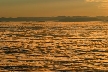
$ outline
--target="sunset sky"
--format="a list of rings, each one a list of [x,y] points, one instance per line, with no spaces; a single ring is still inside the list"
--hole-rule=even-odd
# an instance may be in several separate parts
[[[94,1],[96,0],[0,0],[0,17],[35,17],[39,16],[37,17],[42,16],[76,16],[80,15],[83,16],[81,15],[86,16],[100,16],[105,15],[103,16],[108,16],[108,2],[107,2],[108,0],[107,0],[103,2],[103,0],[101,1],[102,0],[96,1],[98,0]]]

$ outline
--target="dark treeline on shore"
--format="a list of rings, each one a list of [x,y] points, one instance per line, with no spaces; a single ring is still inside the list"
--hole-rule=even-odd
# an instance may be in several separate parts
[[[34,21],[41,22],[50,21],[63,22],[77,22],[90,21],[108,21],[108,16],[98,16],[94,17],[84,16],[59,16],[55,17],[18,17],[14,18],[10,17],[8,18],[2,17],[0,18],[0,22],[4,22],[17,21],[28,21],[26,22],[30,21]]]

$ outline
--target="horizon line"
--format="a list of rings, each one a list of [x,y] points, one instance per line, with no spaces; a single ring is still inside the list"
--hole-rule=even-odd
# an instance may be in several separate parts
[[[76,16],[25,16],[13,17],[0,17],[1,18],[21,18],[26,17],[24,18],[29,17],[77,17],[77,14]],[[108,17],[108,16],[104,16],[100,15],[96,16],[82,16],[78,15],[80,17]]]

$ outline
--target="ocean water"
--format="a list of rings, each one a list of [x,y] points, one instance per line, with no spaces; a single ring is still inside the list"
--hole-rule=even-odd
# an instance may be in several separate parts
[[[88,72],[89,71],[94,72],[101,71],[105,71],[107,72],[108,68],[108,23],[106,22],[0,22],[0,72],[4,71],[9,72],[9,71],[20,72],[66,72],[74,72],[72,71],[79,72],[84,71]]]

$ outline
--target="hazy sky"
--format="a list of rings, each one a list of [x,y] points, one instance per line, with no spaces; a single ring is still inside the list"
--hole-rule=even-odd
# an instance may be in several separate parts
[[[104,0],[0,0],[0,17],[30,17],[34,16],[32,17],[43,16],[71,16],[75,15],[79,16],[77,15],[91,16],[104,15],[108,15],[108,1],[107,3],[108,0],[106,0],[106,2],[101,2]]]

